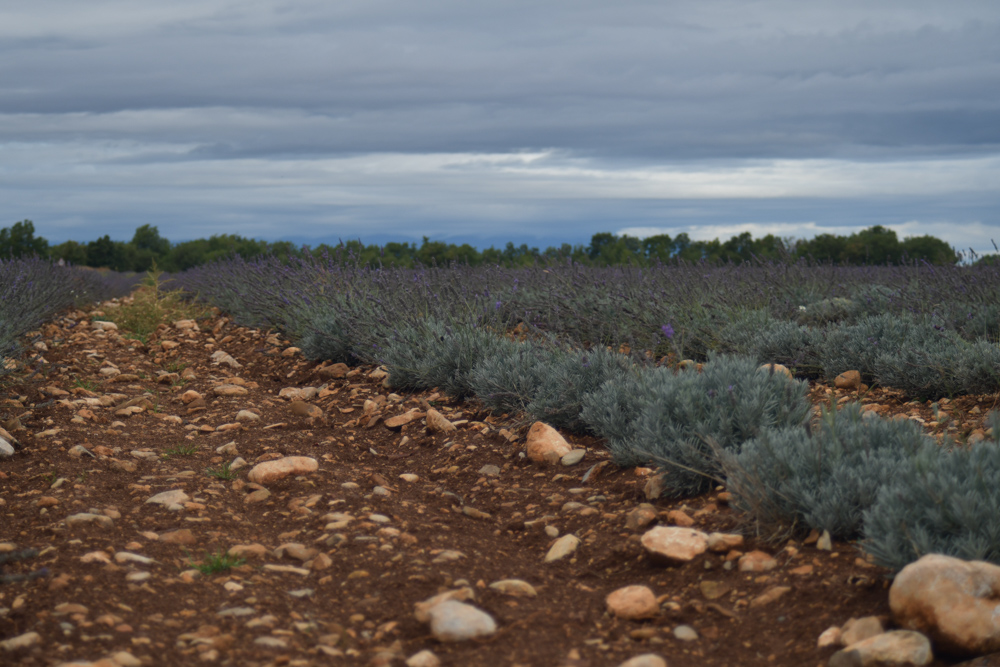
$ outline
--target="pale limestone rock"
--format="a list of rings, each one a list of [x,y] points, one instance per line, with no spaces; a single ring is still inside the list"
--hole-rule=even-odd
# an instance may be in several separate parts
[[[878,617],[873,616],[869,616],[858,619],[851,618],[841,627],[841,642],[844,646],[848,646],[882,633],[885,631],[881,621]]]
[[[928,665],[933,659],[930,641],[922,634],[908,630],[896,630],[877,635],[846,647],[833,655],[828,662],[828,667],[885,667],[909,665]]]
[[[621,663],[618,667],[668,667],[668,663],[661,656],[650,653],[636,656],[629,659]]]
[[[496,631],[497,627],[493,618],[485,612],[465,603],[454,600],[447,600],[436,605],[429,610],[431,634],[438,640],[444,642],[460,642],[491,635]]]
[[[103,529],[109,529],[113,528],[114,524],[113,520],[108,516],[89,513],[79,513],[67,517],[64,521],[68,527],[76,527],[94,524]]]
[[[176,490],[165,491],[157,494],[144,501],[150,504],[157,504],[169,507],[175,505],[180,505],[190,500],[190,498],[183,490],[175,489]]]
[[[561,458],[571,452],[572,448],[559,432],[543,422],[535,422],[529,430],[526,441],[528,458],[537,463],[547,463],[554,464],[559,462]]]
[[[979,655],[1000,651],[1000,566],[981,561],[967,561],[939,554],[929,554],[903,568],[896,576],[889,592],[889,602],[896,625],[926,634],[940,649],[959,654]]]
[[[261,558],[265,557],[270,551],[263,545],[256,543],[245,545],[235,545],[228,550],[227,555],[238,558],[246,558],[250,557]]]
[[[855,370],[849,370],[840,374],[835,378],[834,383],[835,387],[841,389],[852,390],[861,386],[861,375],[859,371]]]
[[[791,379],[793,376],[790,370],[782,364],[772,363],[774,364],[763,364],[759,369],[760,371],[771,372],[783,375]]]
[[[738,563],[738,569],[742,572],[759,572],[770,571],[777,567],[777,562],[771,555],[761,551],[753,551],[740,557]]]
[[[4,651],[11,652],[31,647],[41,643],[41,636],[36,632],[28,632],[0,642],[0,646]]]
[[[230,384],[224,384],[213,387],[212,391],[215,395],[223,397],[229,397],[244,396],[249,393],[246,388],[238,385]]]
[[[706,551],[708,538],[706,534],[697,530],[672,526],[658,526],[646,532],[641,539],[642,545],[651,556],[663,558],[674,563],[687,562]]]
[[[292,475],[298,475],[318,470],[318,461],[312,457],[293,456],[257,464],[249,473],[247,479],[251,482],[262,484],[270,483]]]
[[[655,617],[659,612],[659,606],[652,590],[645,586],[639,585],[632,585],[615,590],[607,596],[605,601],[609,612],[613,615],[628,620],[637,620]]]
[[[466,586],[461,588],[444,592],[427,599],[414,605],[414,616],[416,620],[422,623],[429,623],[431,619],[429,612],[437,605],[449,600],[461,602],[475,599],[475,594],[472,588]]]
[[[317,419],[322,418],[324,413],[320,407],[300,400],[293,400],[290,404],[290,410],[292,414],[299,417]]]
[[[738,549],[742,547],[744,543],[744,536],[737,534],[730,534],[714,532],[708,535],[708,550],[717,553],[725,553],[733,549]]]
[[[441,661],[432,651],[425,649],[411,656],[406,660],[405,665],[408,667],[440,667]]]
[[[440,413],[432,408],[426,412],[426,420],[427,430],[432,433],[448,433],[457,431],[457,427]]]
[[[517,597],[536,597],[537,593],[534,587],[530,584],[522,580],[514,579],[506,579],[494,582],[489,585],[489,588],[502,594]]]
[[[836,626],[831,626],[821,633],[817,641],[817,648],[826,648],[832,646],[842,645],[841,636],[842,638],[842,631],[840,627]]]
[[[582,541],[573,534],[567,534],[556,540],[547,553],[543,562],[550,563],[562,559],[570,555],[576,551]]]

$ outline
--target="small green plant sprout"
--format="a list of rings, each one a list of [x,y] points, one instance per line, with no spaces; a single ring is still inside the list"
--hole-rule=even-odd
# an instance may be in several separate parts
[[[87,391],[94,392],[98,390],[99,388],[97,384],[89,380],[77,378],[73,383],[73,387],[83,389]]]
[[[165,370],[171,373],[179,373],[186,369],[188,365],[186,362],[178,361],[172,361],[165,366]]]
[[[939,404],[935,401],[931,406],[932,412],[938,425],[944,427],[950,419],[950,415],[940,410]]]
[[[232,568],[241,566],[247,561],[243,558],[230,555],[222,551],[218,551],[213,554],[206,553],[202,561],[197,563],[189,561],[190,564],[204,575],[214,574],[226,571]]]
[[[191,444],[186,445],[179,445],[167,450],[160,455],[162,459],[166,460],[176,456],[189,456],[195,454],[198,450],[197,445]]]
[[[225,463],[217,468],[206,468],[206,473],[209,475],[221,480],[230,480],[234,479],[238,476],[238,472],[232,469],[230,463]]]

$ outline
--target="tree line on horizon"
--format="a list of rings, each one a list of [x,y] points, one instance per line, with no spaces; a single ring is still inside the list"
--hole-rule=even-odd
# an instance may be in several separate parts
[[[524,244],[479,250],[468,244],[457,245],[424,237],[421,244],[392,242],[381,245],[366,245],[356,239],[336,245],[299,246],[287,241],[268,242],[230,234],[174,243],[161,236],[156,226],[140,225],[129,242],[113,240],[107,235],[85,243],[70,240],[54,245],[36,234],[31,220],[23,220],[0,230],[0,259],[37,255],[75,265],[139,273],[155,268],[169,272],[178,272],[213,261],[239,255],[248,259],[269,254],[281,258],[332,255],[367,266],[405,267],[459,264],[515,267],[556,260],[599,266],[626,265],[646,266],[677,261],[720,263],[754,261],[795,261],[801,258],[841,265],[880,265],[922,261],[937,265],[955,264],[963,257],[944,241],[929,235],[899,239],[894,231],[878,225],[844,236],[823,233],[809,240],[783,239],[770,234],[756,239],[748,231],[726,240],[695,241],[684,232],[675,236],[664,234],[641,238],[602,232],[593,235],[589,245],[562,244],[541,250]],[[989,254],[978,261],[994,261],[998,256]]]

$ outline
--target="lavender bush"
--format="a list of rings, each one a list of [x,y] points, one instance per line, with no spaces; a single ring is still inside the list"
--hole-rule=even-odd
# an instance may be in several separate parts
[[[138,281],[137,277],[55,265],[50,261],[35,258],[29,259],[0,260],[0,359],[15,357],[21,349],[21,337],[64,308],[127,294]],[[0,376],[10,371],[4,362],[0,367]]]

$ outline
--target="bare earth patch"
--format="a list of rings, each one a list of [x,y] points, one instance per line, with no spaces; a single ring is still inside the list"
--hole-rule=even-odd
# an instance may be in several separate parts
[[[659,654],[673,667],[712,665],[823,665],[837,647],[816,648],[820,633],[853,617],[888,616],[886,573],[868,564],[853,544],[834,542],[831,550],[818,549],[815,540],[766,544],[748,536],[742,546],[711,549],[673,566],[648,556],[640,538],[654,526],[678,525],[707,533],[740,533],[740,518],[721,491],[681,502],[645,499],[650,470],[618,470],[597,441],[568,435],[569,446],[586,451],[578,464],[535,463],[523,455],[525,429],[480,411],[475,403],[451,403],[432,393],[398,396],[383,386],[384,372],[374,368],[319,368],[272,334],[233,326],[224,318],[159,328],[145,345],[90,326],[88,314],[75,311],[42,329],[48,371],[7,388],[0,400],[4,427],[18,442],[16,455],[0,460],[0,555],[31,547],[38,555],[2,565],[7,576],[47,568],[48,576],[0,584],[0,643],[0,664],[45,665],[113,659],[115,665],[273,665],[424,664],[429,650],[445,665],[604,666],[647,653]],[[893,392],[874,390],[863,399],[883,415],[902,414],[922,420],[928,428],[972,432],[992,403],[966,396],[943,407],[953,418],[938,425],[928,406],[906,404]],[[430,618],[415,617],[415,605],[448,591],[460,591],[449,612],[468,604],[492,617],[497,629],[465,641],[449,641]],[[611,614],[607,596],[629,585],[652,590],[658,610]],[[757,550],[774,559],[774,569],[740,571],[740,556]],[[554,544],[571,534],[579,542],[562,557],[545,560]],[[816,401],[853,395],[818,385],[812,391]]]

